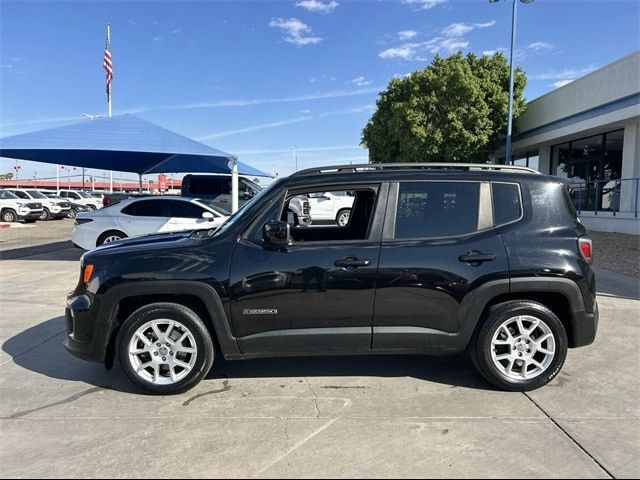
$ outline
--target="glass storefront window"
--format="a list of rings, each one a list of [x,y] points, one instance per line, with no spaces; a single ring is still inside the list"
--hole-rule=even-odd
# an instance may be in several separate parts
[[[570,143],[564,143],[566,144],[557,145],[552,148],[552,170],[553,174],[559,177],[565,178],[569,178],[570,174],[569,159],[570,158],[569,151]]]
[[[576,207],[579,211],[595,209],[600,210],[615,210],[619,209],[620,182],[615,181],[621,177],[624,130],[619,130],[576,140],[552,147],[552,164],[551,173],[560,177],[571,179],[573,185],[572,194]]]

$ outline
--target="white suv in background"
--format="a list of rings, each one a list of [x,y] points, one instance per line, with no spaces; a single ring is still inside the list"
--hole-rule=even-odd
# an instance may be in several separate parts
[[[0,190],[0,221],[10,223],[21,221],[28,223],[34,223],[41,215],[43,210],[42,208],[42,204],[38,202],[22,201],[18,196],[7,190]]]
[[[312,193],[308,195],[309,199],[310,213],[312,223],[317,224],[321,222],[334,222],[339,226],[344,227],[348,225],[351,212],[355,197],[344,191],[337,191],[333,192],[324,192]]]
[[[95,210],[102,207],[102,200],[93,196],[87,192],[63,189],[57,191],[58,196],[71,202],[78,203],[89,207]]]
[[[57,219],[61,219],[67,216],[70,211],[70,205],[68,201],[52,199],[48,197],[43,193],[36,189],[14,188],[7,188],[6,190],[11,192],[21,199],[34,201],[42,204],[43,211],[39,219],[42,220]]]

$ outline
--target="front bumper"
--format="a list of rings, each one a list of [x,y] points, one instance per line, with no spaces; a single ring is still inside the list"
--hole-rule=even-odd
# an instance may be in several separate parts
[[[51,214],[52,218],[59,219],[57,218],[62,218],[66,217],[69,213],[70,212],[70,208],[69,208],[55,212],[52,211]]]
[[[100,302],[87,295],[78,295],[70,294],[67,299],[65,314],[66,338],[63,345],[71,354],[84,360],[101,363],[105,363],[106,351],[110,334],[109,325],[100,314]]]
[[[42,214],[42,210],[38,211],[31,211],[27,213],[23,214],[18,213],[18,217],[20,221],[26,221],[35,220],[39,219]]]

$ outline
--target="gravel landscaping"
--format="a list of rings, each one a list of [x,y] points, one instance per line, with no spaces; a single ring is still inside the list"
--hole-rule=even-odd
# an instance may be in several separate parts
[[[640,237],[635,235],[622,234],[618,233],[610,233],[590,231],[589,234],[593,240],[594,244],[594,266],[603,269],[608,270],[631,277],[640,278]]]

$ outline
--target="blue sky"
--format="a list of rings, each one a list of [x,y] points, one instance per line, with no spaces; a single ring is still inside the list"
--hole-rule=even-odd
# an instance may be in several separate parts
[[[83,120],[81,113],[106,114],[104,71],[101,66],[107,20],[112,23],[112,51],[114,68],[113,101],[114,114],[134,113],[146,119],[239,156],[242,160],[262,169],[285,175],[294,170],[290,146],[297,146],[300,168],[316,165],[367,161],[367,152],[359,147],[361,131],[375,106],[376,95],[393,76],[424,68],[437,52],[446,56],[460,49],[481,54],[509,47],[510,1],[491,5],[488,0],[409,0],[363,1],[333,0],[153,2],[107,1],[0,1],[0,137]],[[530,99],[639,49],[640,1],[538,0],[519,9],[517,62],[530,76],[526,96]],[[22,178],[55,176],[55,166],[23,162]],[[1,159],[0,173],[10,172],[13,161]]]

